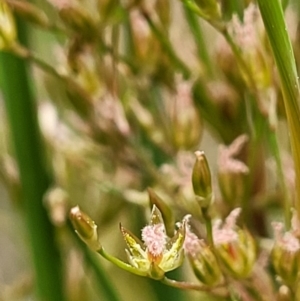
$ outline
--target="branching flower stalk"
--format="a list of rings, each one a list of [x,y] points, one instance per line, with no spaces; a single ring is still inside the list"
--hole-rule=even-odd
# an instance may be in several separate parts
[[[191,216],[185,216],[181,222],[177,224],[178,228],[171,239],[167,235],[161,213],[154,204],[152,211],[150,224],[146,226],[142,229],[142,241],[137,238],[120,224],[120,229],[124,239],[128,247],[126,251],[130,265],[124,262],[106,252],[100,243],[97,233],[97,227],[93,220],[80,210],[78,206],[71,209],[70,214],[70,218],[77,234],[88,246],[99,254],[104,258],[120,268],[135,275],[152,278],[170,286],[185,289],[201,291],[209,291],[213,294],[219,294],[213,290],[221,288],[224,290],[221,295],[228,294],[228,287],[223,276],[222,271],[234,277],[247,277],[251,271],[256,257],[255,245],[251,236],[247,231],[238,229],[236,225],[236,220],[240,212],[239,208],[232,211],[222,226],[220,221],[216,221],[213,227],[212,234],[215,240],[215,247],[208,246],[193,233],[191,232],[189,223]],[[189,260],[194,271],[201,283],[197,284],[173,280],[165,276],[166,272],[177,268],[183,263],[184,255],[188,256]]]
[[[152,211],[151,220],[151,224],[145,227],[142,231],[142,235],[143,243],[121,225],[120,228],[125,241],[128,246],[129,250],[126,250],[130,264],[124,262],[106,252],[100,243],[97,233],[97,227],[93,220],[77,207],[72,208],[70,212],[70,218],[77,234],[90,248],[115,265],[124,270],[139,276],[148,277],[158,280],[167,285],[183,289],[189,289],[203,291],[209,290],[211,288],[191,283],[177,281],[167,278],[164,274],[168,271],[176,268],[182,263],[183,257],[183,246],[185,238],[186,220],[185,218],[173,238],[169,239],[166,235],[161,214],[154,204]]]

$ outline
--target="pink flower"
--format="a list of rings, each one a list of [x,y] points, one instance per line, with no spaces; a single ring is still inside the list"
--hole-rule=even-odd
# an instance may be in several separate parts
[[[296,235],[298,231],[299,228],[297,217],[295,213],[293,214],[292,223],[292,227],[291,231],[283,232],[283,227],[284,229],[283,223],[278,222],[274,222],[273,221],[272,226],[274,230],[275,240],[275,244],[281,249],[290,253],[295,253],[300,250],[300,244],[298,239]]]
[[[184,251],[183,247],[185,239],[185,227],[186,221],[184,220],[181,225],[172,238],[169,238],[166,234],[165,228],[161,213],[158,208],[154,205],[152,210],[150,224],[142,229],[142,241],[141,241],[122,226],[120,226],[124,239],[128,247],[126,251],[130,264],[137,269],[153,279],[163,279],[164,273],[175,269],[181,265],[184,257]]]
[[[144,242],[150,255],[151,256],[155,258],[155,257],[159,257],[163,252],[166,244],[167,238],[165,231],[165,228],[163,224],[156,224],[154,225],[149,225],[143,228],[142,231],[142,239]]]
[[[237,173],[248,174],[249,170],[247,166],[241,161],[235,158],[240,152],[248,140],[248,138],[246,135],[242,135],[238,137],[228,146],[221,145],[219,149],[218,161],[219,171],[219,172],[223,174],[230,173]]]
[[[240,208],[235,208],[228,216],[222,224],[222,220],[217,220],[213,226],[213,238],[215,247],[215,251],[220,263],[222,266],[224,271],[234,277],[240,278],[247,277],[251,271],[255,262],[257,253],[255,240],[253,238],[247,230],[239,228],[236,224],[237,219],[240,214],[241,210]]]
[[[222,226],[222,220],[218,220],[214,223],[213,228],[213,235],[214,243],[217,247],[217,245],[228,244],[237,241],[238,237],[238,233],[236,231],[236,221],[241,212],[241,208],[236,208],[230,213],[223,224]]]

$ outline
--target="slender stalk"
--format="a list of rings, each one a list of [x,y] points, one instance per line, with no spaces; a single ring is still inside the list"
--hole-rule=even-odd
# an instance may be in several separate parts
[[[185,6],[183,6],[186,19],[189,26],[194,37],[195,42],[197,46],[197,51],[198,57],[204,65],[209,76],[212,76],[214,72],[212,63],[210,57],[208,53],[207,47],[204,39],[202,30],[200,25],[198,19],[197,15],[193,13],[190,9]]]
[[[205,291],[209,291],[212,289],[198,284],[193,283],[185,282],[178,281],[165,277],[160,281],[164,284],[175,288],[188,290]]]
[[[69,226],[71,232],[75,237],[76,235],[75,240],[82,251],[84,255],[85,261],[91,268],[93,271],[96,277],[97,282],[97,286],[98,286],[100,291],[104,293],[109,301],[119,301],[123,300],[117,294],[115,289],[107,276],[107,275],[101,264],[98,259],[81,240],[79,240],[72,227],[70,223]]]
[[[219,293],[213,292],[214,289],[225,287],[224,283],[213,287],[205,286],[205,285],[187,282],[182,281],[178,281],[165,277],[160,281],[164,284],[175,288],[186,290],[192,290],[205,292],[209,292],[216,296],[220,295],[221,296],[225,297],[227,294],[227,292]]]
[[[101,255],[104,258],[120,268],[136,275],[146,277],[147,275],[148,274],[144,272],[139,270],[128,264],[114,257],[109,254],[102,248],[98,250],[97,249],[97,253]]]
[[[187,10],[189,10],[197,15],[201,17],[205,20],[220,33],[221,33],[228,43],[232,50],[234,54],[241,69],[246,77],[246,81],[249,86],[249,88],[253,90],[254,91],[256,90],[256,86],[255,81],[251,72],[245,60],[242,55],[242,51],[241,51],[233,40],[226,27],[226,24],[218,20],[212,20],[207,18],[195,3],[189,0],[182,0]]]
[[[280,78],[282,91],[289,129],[291,148],[295,166],[296,175],[296,179],[295,183],[296,187],[296,201],[295,205],[298,216],[300,219],[300,141],[299,137],[300,123],[299,98],[299,87],[297,71],[292,46],[287,31],[281,4],[280,0],[275,0],[271,1],[267,0],[258,0],[258,2],[261,13],[270,42]]]
[[[24,60],[20,59],[9,53],[2,52],[0,55],[0,84],[3,91],[11,134],[20,173],[24,209],[31,247],[33,260],[35,271],[35,278],[37,290],[40,300],[47,301],[51,301],[64,300],[60,259],[59,253],[54,238],[54,232],[42,202],[43,196],[49,186],[50,180],[46,170],[44,158],[43,157],[44,153],[37,124],[37,120],[33,97],[29,87],[29,79]],[[19,30],[20,38],[25,42],[24,24],[19,23]]]
[[[169,41],[154,23],[150,17],[145,11],[143,15],[153,33],[156,37],[157,39],[160,43],[163,49],[167,54],[170,60],[173,64],[175,68],[181,71],[184,77],[185,78],[189,78],[191,73],[187,65],[178,57]]]
[[[100,290],[105,294],[107,300],[110,301],[119,301],[123,300],[118,296],[116,289],[112,284],[108,277],[107,273],[104,269],[100,262],[90,250],[84,245],[82,249],[83,249],[85,261],[87,263],[91,266],[96,278],[99,289]]]
[[[228,43],[235,56],[240,67],[244,73],[247,78],[246,79],[250,89],[251,88],[254,92],[256,89],[256,84],[250,69],[249,68],[247,63],[243,57],[241,51],[233,40],[227,29],[222,29],[220,32],[224,37]],[[217,30],[219,29],[217,28],[216,28]]]
[[[284,199],[284,209],[285,223],[286,229],[290,229],[291,225],[291,201],[290,197],[284,176],[284,172],[283,172],[281,156],[276,134],[276,131],[271,129],[268,134],[268,136],[270,147],[271,150],[276,163],[278,178],[279,183],[283,193]]]
[[[202,210],[205,222],[206,230],[207,240],[212,249],[213,247],[214,249],[214,244],[212,228],[212,222],[208,212],[208,210],[207,208],[203,208]]]
[[[120,30],[119,25],[114,25],[112,29],[112,36],[111,38],[113,47],[112,51],[112,60],[113,58],[112,67],[112,95],[117,98],[118,96],[118,56],[119,48]]]

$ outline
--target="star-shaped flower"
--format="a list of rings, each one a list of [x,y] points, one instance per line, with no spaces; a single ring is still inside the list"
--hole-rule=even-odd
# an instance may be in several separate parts
[[[142,229],[142,241],[136,237],[129,231],[125,229],[121,224],[120,227],[121,231],[128,248],[126,251],[130,264],[140,271],[145,273],[145,276],[148,276],[154,279],[162,279],[165,273],[175,269],[181,265],[183,260],[184,254],[183,243],[184,245],[185,235],[186,221],[184,220],[181,225],[172,238],[169,238],[166,234],[165,225],[161,213],[154,204],[151,215],[150,224],[146,226]]]

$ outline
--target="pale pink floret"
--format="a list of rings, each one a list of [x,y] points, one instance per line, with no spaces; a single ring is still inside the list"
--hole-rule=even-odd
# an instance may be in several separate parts
[[[255,22],[257,18],[258,14],[257,8],[254,4],[250,4],[245,11],[244,16],[243,22],[242,23],[237,15],[233,15],[232,19],[229,25],[229,30],[231,34],[235,37],[236,42],[240,47],[242,49],[247,51],[251,51],[257,47],[257,35],[255,26]]]
[[[157,257],[163,254],[164,250],[165,250],[167,237],[165,232],[165,228],[163,224],[153,224],[155,225],[151,225],[145,226],[142,230],[142,239],[144,242],[146,246],[149,253],[155,257]]]
[[[273,221],[272,226],[274,230],[276,244],[285,250],[291,253],[295,253],[300,250],[300,244],[298,239],[293,233],[294,228],[290,231],[283,233],[283,229],[284,227],[282,223],[278,222],[274,222]]]
[[[191,231],[190,226],[188,223],[191,217],[191,215],[186,215],[183,220],[185,220],[187,221],[186,226],[185,239],[183,247],[186,253],[192,256],[196,256],[201,250],[201,244],[202,240],[199,239],[196,234],[195,234]]]
[[[219,147],[218,162],[219,172],[222,173],[240,173],[245,174],[249,173],[249,169],[244,162],[241,161],[235,158],[241,151],[245,144],[248,140],[248,136],[246,135],[241,135],[235,139],[229,146],[222,145]]]
[[[236,228],[236,221],[241,212],[241,208],[236,208],[230,213],[223,224],[222,226],[222,220],[218,220],[214,223],[213,228],[213,237],[215,245],[229,244],[230,243],[237,241],[238,237],[238,235],[235,228]]]

